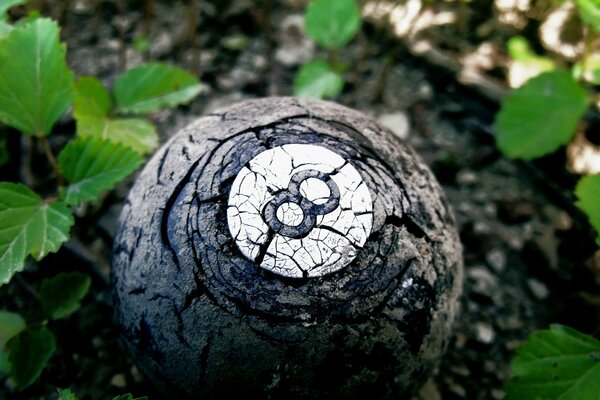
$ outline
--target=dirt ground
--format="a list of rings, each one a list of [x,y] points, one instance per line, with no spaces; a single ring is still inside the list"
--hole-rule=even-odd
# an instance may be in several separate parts
[[[597,333],[600,326],[600,279],[593,272],[595,246],[592,233],[583,215],[573,205],[572,189],[577,178],[565,171],[565,157],[562,151],[530,164],[504,159],[494,146],[492,122],[499,104],[487,95],[457,82],[453,72],[414,55],[393,37],[367,22],[359,38],[344,51],[341,59],[353,65],[346,89],[336,101],[372,116],[413,146],[437,176],[456,215],[464,248],[465,284],[461,313],[451,344],[437,374],[421,389],[420,399],[502,399],[502,382],[510,375],[509,364],[516,348],[533,329],[545,328],[551,323],[563,323],[588,333]],[[124,64],[131,67],[145,59],[165,61],[199,73],[205,86],[203,93],[187,106],[153,115],[163,141],[194,118],[240,99],[292,94],[291,84],[298,64],[320,54],[301,34],[301,8],[291,2],[273,2],[272,7],[255,7],[249,1],[200,2],[198,32],[188,32],[189,10],[184,3],[173,1],[156,2],[150,27],[144,17],[143,2],[131,2],[120,12],[118,3],[73,1],[64,15],[63,37],[68,46],[68,62],[78,75],[96,75],[106,84],[112,83]],[[23,392],[15,392],[10,380],[0,381],[0,399],[56,399],[55,387],[70,387],[84,399],[102,399],[127,392],[156,399],[163,398],[139,372],[119,341],[119,331],[114,324],[109,276],[112,239],[122,202],[133,178],[98,203],[79,210],[72,241],[37,265],[32,262],[11,284],[0,289],[0,308],[22,313],[29,322],[41,319],[36,293],[42,279],[65,270],[77,270],[93,275],[93,287],[81,310],[67,320],[52,322],[59,348],[39,382]],[[31,172],[42,191],[49,183],[41,155],[13,131],[8,131],[12,157],[10,165],[0,168],[0,179],[14,181]],[[74,132],[74,124],[68,115],[57,128],[51,144],[59,149]],[[131,38],[150,31],[151,49],[146,57],[134,51]],[[393,53],[395,61],[386,67],[383,60]]]

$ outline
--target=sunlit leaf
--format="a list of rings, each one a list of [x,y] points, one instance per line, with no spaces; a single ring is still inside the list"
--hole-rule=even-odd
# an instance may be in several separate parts
[[[7,36],[12,29],[12,26],[5,22],[0,20],[0,40],[1,40]]]
[[[113,398],[112,400],[148,400],[148,397],[145,396],[143,397],[134,398],[133,395],[128,393],[129,394],[120,395]]]
[[[89,137],[85,138],[78,138],[70,142],[61,152],[58,159],[60,169],[65,179],[70,183],[63,193],[63,201],[67,204],[74,205],[85,201],[97,199],[103,191],[113,188],[115,184],[136,170],[142,164],[142,158],[135,150],[109,140],[96,137]]]
[[[600,33],[600,0],[575,0],[581,20],[591,28],[597,33]]]
[[[510,86],[515,88],[520,86],[530,79],[544,72],[552,70],[556,68],[555,63],[550,58],[537,55],[533,51],[525,38],[519,36],[511,38],[508,42],[508,49],[512,60],[509,65],[508,78]]]
[[[69,230],[74,221],[71,210],[62,203],[45,203],[39,196],[24,185],[5,182],[0,182],[0,284],[7,283],[15,273],[22,270],[27,256],[31,255],[38,260],[44,257],[47,253],[57,251],[63,242],[69,238]]]
[[[0,121],[30,135],[43,136],[49,134],[53,126],[71,104],[74,96],[73,85],[73,74],[67,67],[65,60],[66,46],[59,41],[59,28],[56,22],[42,18],[12,30],[2,41],[0,47],[0,108]]]
[[[341,48],[354,38],[360,27],[361,23],[361,15],[359,6],[356,0],[313,0],[307,7],[305,18],[305,26],[307,34],[316,42],[324,47],[332,49]]]
[[[600,400],[600,342],[593,338],[565,326],[554,325],[548,330],[543,330],[532,333],[526,342],[517,349],[517,353],[511,365],[514,376],[504,385],[508,400]]]
[[[87,275],[77,272],[63,272],[54,277],[43,280],[40,292],[40,299],[44,313],[48,317],[52,319],[60,319],[68,316],[80,308],[80,302],[85,296],[89,290],[91,285],[91,278]]]
[[[18,389],[23,389],[35,382],[38,378],[50,359],[56,348],[56,341],[53,333],[44,327],[29,327],[10,339],[7,345],[9,353],[9,359],[12,366],[11,374],[16,383]]]
[[[596,175],[586,176],[580,179],[576,187],[575,193],[578,199],[577,205],[587,216],[591,224],[597,232],[596,242],[600,247],[600,174],[594,174]]]
[[[144,154],[150,152],[158,146],[158,134],[153,124],[146,120],[142,119],[114,119],[82,116],[77,119],[77,134],[82,137],[87,137],[92,136],[110,140],[116,143],[122,144],[131,148],[140,154]]]
[[[323,98],[330,98],[335,97],[341,93],[344,85],[344,81],[342,76],[331,68],[325,61],[320,60],[316,60],[304,65],[303,65],[296,75],[294,82],[294,95],[300,97]]]
[[[573,137],[577,124],[588,107],[589,102],[586,91],[578,85],[567,72],[557,70],[544,73],[530,80],[523,86],[515,90],[504,99],[500,112],[497,114],[495,124],[497,145],[506,156],[513,158],[531,159],[551,153],[566,143]]]
[[[6,350],[6,345],[9,340],[20,332],[25,329],[26,323],[20,314],[4,311],[0,311],[0,377],[4,374],[10,373],[11,367]]]
[[[100,81],[94,77],[80,77],[75,84],[75,90],[76,94],[73,106],[75,118],[82,116],[107,117],[111,109],[112,105],[109,93]]]
[[[76,394],[69,389],[57,389],[59,396],[59,400],[79,400],[79,399]]]
[[[176,67],[157,63],[148,63],[130,69],[117,78],[114,87],[115,100],[120,111],[130,113],[149,113],[188,102],[200,93],[202,86],[195,76]]]
[[[600,53],[593,53],[586,57],[586,61],[581,61],[577,63],[573,66],[572,71],[573,77],[577,80],[582,79],[593,84],[600,85]],[[585,73],[583,69],[585,65]]]

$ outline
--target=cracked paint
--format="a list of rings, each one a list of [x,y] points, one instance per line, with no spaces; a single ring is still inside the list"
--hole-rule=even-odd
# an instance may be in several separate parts
[[[357,170],[339,155],[325,147],[309,144],[288,144],[261,152],[241,169],[233,182],[229,195],[227,213],[229,230],[241,252],[248,258],[258,263],[261,268],[285,277],[296,278],[322,276],[344,268],[354,259],[370,235],[373,224],[373,202],[368,188]]]

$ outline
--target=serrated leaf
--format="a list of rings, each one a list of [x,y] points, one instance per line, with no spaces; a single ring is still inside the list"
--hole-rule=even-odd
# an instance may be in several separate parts
[[[141,119],[114,119],[84,116],[78,116],[77,123],[77,134],[81,137],[97,137],[110,140],[121,144],[131,148],[140,154],[144,154],[150,152],[158,146],[158,134],[154,125],[148,121]]]
[[[28,135],[44,136],[50,133],[52,127],[70,106],[74,96],[73,85],[73,74],[67,67],[65,60],[66,46],[59,41],[59,28],[56,22],[42,18],[12,30],[0,45],[0,86],[0,121],[15,128]]]
[[[591,225],[593,226],[597,233],[596,242],[600,247],[600,174],[594,174],[596,175],[586,176],[580,179],[576,187],[575,192],[578,199],[577,205],[587,216]]]
[[[591,28],[597,33],[600,33],[600,0],[575,0],[579,14],[581,20]]]
[[[0,21],[6,21],[6,12],[11,8],[17,5],[25,4],[27,2],[24,0],[0,0]]]
[[[57,389],[59,397],[59,400],[79,400],[79,399],[76,394],[69,389],[65,389]]]
[[[111,109],[112,105],[109,93],[101,82],[96,77],[80,77],[75,84],[75,92],[76,94],[73,106],[73,110],[75,118],[79,116],[100,117],[107,117]]]
[[[118,77],[114,86],[115,101],[120,111],[130,113],[149,113],[188,102],[200,93],[202,87],[197,78],[193,75],[179,68],[159,63],[148,63],[132,68]]]
[[[61,203],[44,203],[40,197],[24,185],[5,182],[0,182],[0,285],[8,282],[14,273],[22,270],[27,256],[31,255],[38,260],[42,258],[48,253],[57,251],[63,242],[69,238],[69,230],[74,221],[71,211],[68,207]]]
[[[21,316],[20,314],[4,311],[0,311],[0,378],[3,374],[7,374],[11,371],[11,367],[6,350],[6,345],[9,340],[23,330],[26,326],[25,320]]]
[[[330,98],[335,97],[341,93],[344,85],[344,81],[342,76],[331,68],[329,64],[322,60],[316,60],[304,65],[303,65],[296,75],[294,82],[294,95],[299,97],[320,98]]]
[[[104,190],[112,189],[116,183],[120,181],[137,169],[143,161],[140,155],[134,150],[129,147],[108,140],[95,137],[73,139],[61,152],[58,158],[59,167],[64,177],[70,184],[63,192],[63,200],[66,204],[75,205],[85,201],[97,199]]]
[[[52,278],[44,279],[41,286],[40,295],[40,299],[44,313],[48,317],[55,320],[65,318],[80,308],[80,302],[89,291],[91,284],[91,279],[88,275],[77,272],[65,272],[59,274]]]
[[[12,366],[11,374],[16,383],[18,389],[22,390],[37,380],[42,371],[46,366],[56,348],[56,341],[53,333],[44,327],[29,327],[8,341],[7,346],[9,353],[9,359]]]
[[[120,395],[113,398],[112,400],[148,400],[148,397],[145,396],[137,398],[134,398],[132,394],[128,393],[129,394]]]
[[[506,156],[513,158],[531,159],[551,153],[570,140],[580,119],[586,111],[589,102],[586,91],[578,85],[566,71],[558,70],[544,73],[530,80],[523,86],[515,90],[504,99],[500,112],[496,116],[495,126],[497,145]]]
[[[511,364],[514,376],[505,384],[506,400],[531,400],[535,399],[546,400],[600,400],[600,342],[590,336],[585,335],[573,329],[559,325],[552,325],[549,330],[536,331],[530,335],[527,341],[517,349],[517,354]]]
[[[307,33],[314,41],[323,46],[330,49],[337,49],[341,48],[354,38],[360,27],[361,21],[360,7],[355,0],[313,0],[307,7],[305,18],[305,28]]]

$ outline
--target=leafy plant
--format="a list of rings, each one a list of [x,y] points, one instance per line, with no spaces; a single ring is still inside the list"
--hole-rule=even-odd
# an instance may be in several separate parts
[[[59,399],[60,400],[79,400],[79,398],[74,392],[69,389],[58,389]],[[142,397],[134,398],[132,394],[123,394],[125,395],[120,395],[113,398],[112,400],[148,400],[146,396]]]
[[[581,119],[592,104],[600,101],[600,96],[597,91],[590,95],[585,84],[600,84],[600,55],[591,51],[592,46],[587,46],[580,60],[573,65],[570,73],[557,68],[555,63],[547,57],[539,56],[532,52],[528,43],[522,38],[514,38],[509,43],[509,52],[513,60],[512,68],[522,66],[528,76],[534,76],[507,96],[504,100],[495,121],[496,139],[498,147],[507,157],[529,160],[549,154],[571,141],[581,124]],[[585,212],[596,231],[600,232],[598,191],[595,190],[597,178],[583,178],[576,192],[580,208]],[[596,0],[575,0],[582,23],[588,25],[587,42],[593,43],[600,29],[600,3]],[[600,239],[596,240],[600,246]]]
[[[157,63],[144,64],[130,70],[117,77],[112,95],[95,77],[81,77],[74,83],[74,75],[65,62],[66,46],[60,43],[58,23],[46,18],[38,18],[10,28],[8,33],[0,42],[0,76],[11,78],[0,80],[0,121],[38,140],[44,149],[58,184],[57,195],[45,199],[21,183],[0,182],[0,285],[8,282],[15,273],[23,270],[25,259],[30,255],[37,260],[58,249],[69,237],[69,232],[74,220],[71,208],[85,202],[99,199],[102,193],[136,170],[143,163],[142,156],[158,145],[158,136],[154,125],[146,119],[137,117],[129,118],[129,114],[146,114],[188,102],[200,92],[202,86],[193,75],[174,67]],[[76,137],[64,147],[56,158],[47,139],[53,127],[71,105],[77,126]],[[2,0],[0,11],[3,23],[6,8],[19,2]],[[52,317],[71,310],[58,310]]]
[[[356,0],[313,0],[307,7],[304,20],[306,32],[311,39],[328,50],[329,54],[329,61],[315,60],[306,64],[299,69],[294,81],[294,94],[301,97],[330,98],[335,97],[340,94],[343,89],[344,83],[343,73],[347,67],[339,62],[339,51],[355,37],[359,29],[362,21],[359,6]]]
[[[27,326],[23,317],[18,314],[4,311],[0,312],[0,374],[10,374],[19,389],[25,388],[33,383],[38,378],[52,356],[56,348],[56,339],[54,334],[48,327],[50,321],[66,318],[80,307],[80,302],[89,291],[91,283],[90,276],[77,272],[66,272],[42,281],[39,297],[44,314],[47,319]]]
[[[526,342],[517,349],[517,354],[511,365],[514,376],[505,383],[506,400],[525,400],[538,399],[542,400],[559,399],[596,400],[600,398],[600,341],[565,326],[557,325],[552,325],[549,330],[542,330],[532,333]]]

